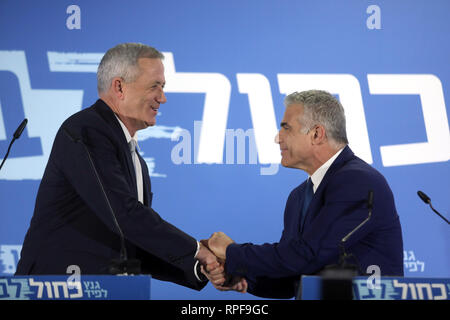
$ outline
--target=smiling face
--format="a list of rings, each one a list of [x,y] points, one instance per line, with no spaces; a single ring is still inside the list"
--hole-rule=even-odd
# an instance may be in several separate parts
[[[313,155],[312,146],[311,131],[304,133],[302,125],[299,120],[303,115],[303,105],[299,104],[288,105],[285,111],[278,137],[277,141],[280,145],[281,155],[282,155],[281,164],[285,167],[301,169],[309,173],[312,162]]]
[[[163,89],[165,84],[164,67],[160,59],[144,58],[139,58],[138,63],[140,73],[134,82],[121,82],[121,88],[123,95],[119,106],[117,112],[119,116],[129,128],[130,134],[138,130],[143,129],[156,124],[156,117],[160,104],[167,102]]]

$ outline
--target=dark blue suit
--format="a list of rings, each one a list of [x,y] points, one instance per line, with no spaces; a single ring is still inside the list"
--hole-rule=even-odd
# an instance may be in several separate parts
[[[249,283],[249,292],[258,296],[277,298],[292,298],[295,293],[295,284],[300,275],[309,275],[318,273],[327,265],[338,263],[339,253],[338,245],[342,238],[368,217],[367,201],[369,189],[374,191],[373,211],[371,219],[349,238],[345,246],[348,253],[353,254],[356,259],[350,262],[356,263],[361,271],[365,272],[369,265],[379,265],[382,275],[403,276],[403,248],[401,227],[395,206],[392,192],[385,179],[379,172],[353,154],[347,145],[330,167],[324,177],[313,197],[306,214],[303,229],[299,230],[305,182],[292,191],[287,200],[284,217],[284,229],[279,243],[258,245],[249,244],[231,244],[226,250],[226,272],[246,277]]]
[[[173,282],[199,290],[207,283],[198,281],[194,274],[195,254],[197,247],[196,240],[164,220],[151,208],[152,198],[150,178],[145,161],[139,156],[143,172],[144,188],[144,204],[138,203],[135,172],[129,148],[123,131],[113,112],[102,100],[98,100],[94,105],[73,115],[63,123],[56,136],[48,163],[38,191],[34,212],[29,229],[26,235],[16,274],[65,274],[68,265],[79,265],[82,274],[106,274],[110,260],[119,258],[120,240],[109,209],[94,174],[83,146],[70,140],[63,130],[65,127],[73,136],[81,138],[89,150],[119,224],[125,235],[128,257],[141,260],[143,272],[151,274],[155,278]]]

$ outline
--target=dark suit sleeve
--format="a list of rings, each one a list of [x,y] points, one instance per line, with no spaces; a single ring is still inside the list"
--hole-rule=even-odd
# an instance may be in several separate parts
[[[163,219],[155,211],[139,202],[126,179],[127,173],[124,159],[117,142],[111,137],[113,133],[106,128],[98,127],[88,124],[72,125],[69,129],[77,136],[82,138],[89,150],[96,169],[99,175],[112,208],[126,239],[148,253],[162,260],[171,266],[183,270],[192,287],[198,284],[193,271],[195,262],[194,256],[197,246],[196,240]],[[56,136],[54,149],[59,151],[55,154],[57,165],[76,192],[88,206],[111,231],[118,233],[109,209],[82,144],[73,142],[60,130]]]
[[[190,277],[194,269],[183,270],[179,268],[174,265],[164,261],[153,255],[152,255],[145,251],[139,250],[137,254],[137,257],[141,262],[142,273],[147,274],[151,274],[153,278],[163,281],[168,281],[197,290],[201,290],[207,283],[207,281],[199,281],[196,279]]]
[[[338,244],[343,237],[363,221],[368,216],[367,203],[368,189],[374,190],[374,203],[372,219],[360,229],[351,237],[346,246],[350,247],[365,237],[376,228],[380,221],[395,218],[387,217],[387,213],[395,212],[392,193],[383,177],[370,171],[355,171],[336,174],[327,185],[326,195],[324,204],[311,223],[301,236],[288,239],[281,239],[278,243],[258,245],[246,244],[232,244],[227,248],[226,257],[226,271],[232,274],[252,278],[264,277],[277,278],[282,278],[316,273],[326,265],[336,261],[339,255]]]

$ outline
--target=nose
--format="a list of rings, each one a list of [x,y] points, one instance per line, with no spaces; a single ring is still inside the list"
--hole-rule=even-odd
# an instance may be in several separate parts
[[[167,102],[167,99],[163,90],[161,90],[161,94],[157,99],[157,101],[161,104],[163,104]]]
[[[274,141],[276,144],[280,144],[280,133],[277,133],[274,139]]]

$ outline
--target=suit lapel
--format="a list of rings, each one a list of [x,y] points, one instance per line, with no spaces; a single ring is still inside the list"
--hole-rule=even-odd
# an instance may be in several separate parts
[[[297,191],[298,193],[298,200],[299,198],[298,205],[298,210],[297,208],[298,214],[298,218],[295,219],[296,227],[295,225],[295,230],[299,230],[301,234],[303,230],[303,228],[306,223],[306,218],[303,225],[304,226],[300,226],[303,205],[305,198],[304,196],[306,184],[306,179],[299,187]],[[311,207],[313,200],[314,202],[314,196],[309,206]],[[311,208],[308,208],[307,213],[308,214],[310,210],[309,209]]]
[[[115,115],[111,108],[102,100],[98,99],[96,103],[94,104],[94,108],[99,115],[108,123],[115,135],[116,139],[119,143],[120,151],[124,153],[125,155],[127,171],[128,175],[127,178],[137,198],[136,175],[130,150],[125,136],[123,132],[122,128]]]
[[[333,175],[338,170],[354,157],[354,154],[351,149],[347,145],[340,154],[335,160],[329,168],[326,173],[314,195],[306,214],[305,221],[303,227],[311,223],[314,218],[318,213],[323,205],[323,201],[324,191],[328,182]],[[304,184],[301,189],[302,191],[304,188]],[[304,230],[302,228],[301,232]]]

